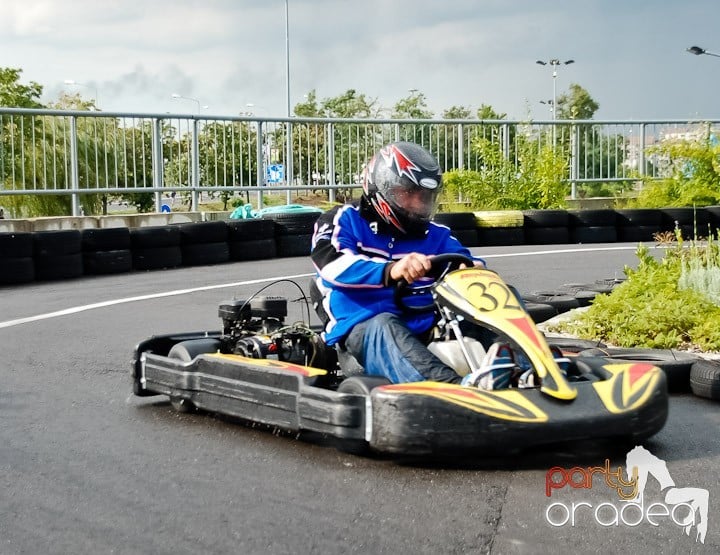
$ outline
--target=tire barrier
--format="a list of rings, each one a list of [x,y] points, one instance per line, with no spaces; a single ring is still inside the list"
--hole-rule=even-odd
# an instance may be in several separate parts
[[[309,255],[314,224],[319,213],[298,211],[269,213],[254,219],[173,224],[132,228],[90,228],[78,230],[0,232],[0,286],[123,272],[168,269],[178,267]],[[695,227],[702,238],[701,227],[717,232],[720,228],[720,205],[701,208],[557,210],[509,210],[441,213],[436,215],[435,221],[450,228],[456,237],[469,247],[524,245],[653,241],[656,233],[673,229],[676,223],[686,238],[694,237]],[[567,288],[552,293],[556,296],[572,296],[581,307],[590,304],[597,293],[605,292],[596,284],[568,284]],[[547,305],[547,295],[542,296],[531,302]],[[615,285],[618,280],[604,280],[607,287]],[[538,318],[544,318],[547,308],[538,311]],[[557,310],[557,298],[550,304]]]
[[[132,259],[130,230],[126,228],[89,228],[81,230],[81,237],[83,268],[84,274],[93,275],[110,274],[132,271]]]

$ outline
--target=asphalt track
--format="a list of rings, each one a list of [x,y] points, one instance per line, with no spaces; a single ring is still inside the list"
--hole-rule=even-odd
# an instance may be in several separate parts
[[[33,284],[0,289],[0,553],[9,554],[361,553],[720,553],[720,471],[720,405],[688,394],[672,395],[669,422],[645,447],[663,461],[677,488],[702,488],[709,492],[709,522],[704,544],[697,541],[694,527],[688,537],[670,516],[645,519],[634,527],[637,512],[625,511],[626,523],[606,525],[625,505],[597,473],[590,489],[563,487],[546,496],[546,477],[553,466],[563,469],[625,465],[627,446],[593,443],[558,446],[481,460],[402,460],[377,457],[362,458],[340,452],[324,437],[296,437],[206,414],[185,415],[174,412],[164,397],[138,398],[131,396],[129,372],[132,347],[151,334],[219,328],[217,305],[223,299],[248,296],[277,277],[292,276],[303,286],[312,270],[309,260],[295,258]],[[566,283],[621,276],[624,265],[636,264],[633,245],[602,245],[473,249],[520,291],[548,289]],[[644,507],[666,501],[659,483],[651,478],[645,488]],[[286,281],[267,292],[297,298],[296,288]],[[575,523],[560,524],[574,502],[577,506]],[[301,304],[291,304],[291,318],[301,316]],[[576,481],[585,474],[575,469]]]

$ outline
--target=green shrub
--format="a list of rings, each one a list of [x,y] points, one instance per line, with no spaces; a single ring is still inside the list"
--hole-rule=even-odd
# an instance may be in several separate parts
[[[680,237],[678,243],[667,250],[664,257],[659,260],[653,257],[646,246],[639,246],[637,252],[639,263],[636,269],[625,268],[627,280],[614,289],[611,294],[597,296],[590,308],[575,319],[555,326],[553,330],[573,333],[582,338],[598,340],[623,347],[674,348],[694,348],[713,351],[720,350],[720,306],[710,300],[706,292],[699,288],[680,285],[683,268],[717,268],[718,255],[716,242],[705,246],[694,244],[686,249]],[[702,260],[711,261],[709,266]]]

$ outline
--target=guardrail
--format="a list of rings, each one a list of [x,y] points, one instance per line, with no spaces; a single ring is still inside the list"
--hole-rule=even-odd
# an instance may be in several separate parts
[[[0,286],[33,282],[76,278],[86,275],[97,275],[284,257],[309,256],[313,226],[318,213],[279,213],[248,220],[187,221],[168,225],[155,225],[149,219],[144,227],[92,227],[35,231],[12,230],[0,233]],[[436,215],[436,221],[451,228],[455,236],[468,247],[528,244],[567,244],[653,241],[655,233],[680,229],[684,238],[714,235],[720,230],[720,206],[701,208],[560,210],[542,210],[444,213]]]
[[[667,138],[703,136],[720,121],[671,120],[625,121],[565,120],[549,121],[352,119],[239,117],[0,108],[0,206],[4,195],[67,195],[71,200],[68,214],[81,215],[83,203],[88,199],[105,202],[113,195],[145,194],[150,208],[160,212],[163,196],[177,193],[188,196],[191,210],[197,210],[200,192],[218,192],[222,195],[256,195],[258,208],[263,206],[263,194],[285,191],[289,205],[292,191],[324,190],[333,202],[339,194],[358,187],[363,165],[380,146],[399,139],[421,143],[438,157],[444,169],[480,169],[484,162],[474,145],[481,137],[496,147],[505,159],[518,164],[518,136],[540,148],[549,143],[567,158],[568,195],[574,199],[579,188],[588,183],[633,181],[644,176],[661,178],[668,162],[648,154],[648,148]]]

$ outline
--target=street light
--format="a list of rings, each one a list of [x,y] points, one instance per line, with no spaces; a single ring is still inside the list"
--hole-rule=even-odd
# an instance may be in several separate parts
[[[692,46],[686,49],[689,53],[696,55],[707,55],[716,57],[720,57],[720,54],[710,52],[698,46]]]
[[[174,93],[170,95],[172,98],[177,100],[180,99],[189,100],[195,102],[197,106],[197,113],[199,114],[201,108],[206,109],[208,108],[208,105],[201,105],[200,101],[198,99],[191,97],[184,96],[176,93]]]
[[[552,66],[553,70],[552,76],[553,78],[553,89],[552,108],[553,120],[557,119],[556,118],[556,109],[555,111],[556,103],[556,89],[557,67],[561,65],[568,65],[574,63],[572,59],[564,61],[560,61],[559,59],[552,59],[548,61],[537,60],[536,63],[543,66],[548,65]]]
[[[78,82],[72,79],[65,79],[64,82],[65,85],[72,85],[77,86],[86,87],[94,91],[94,105],[93,109],[98,109],[98,90],[95,86],[84,83]]]
[[[548,99],[550,100],[540,100],[539,102],[544,105],[549,105],[551,114],[554,113],[554,100],[552,99]]]

